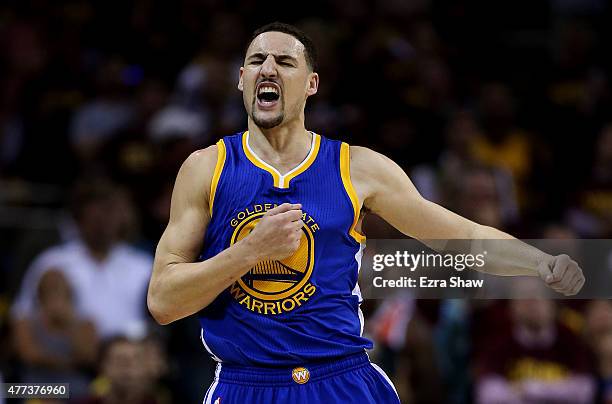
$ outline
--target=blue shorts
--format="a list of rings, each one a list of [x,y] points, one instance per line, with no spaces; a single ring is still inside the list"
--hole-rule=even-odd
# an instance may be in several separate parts
[[[337,403],[348,404],[352,403],[367,404],[396,404],[400,401],[393,385],[382,370],[370,362],[366,354],[362,353],[331,362],[303,366],[294,368],[276,369],[255,368],[218,364],[215,378],[204,399],[204,404],[280,404],[284,403],[297,404]]]

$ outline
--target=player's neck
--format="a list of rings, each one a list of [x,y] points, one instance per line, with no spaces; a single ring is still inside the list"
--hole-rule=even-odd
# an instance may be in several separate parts
[[[290,124],[282,125],[269,129],[262,129],[249,120],[249,145],[258,156],[269,164],[281,169],[300,163],[307,155],[310,150],[313,141],[311,133],[305,129],[303,121],[292,125]]]
[[[269,129],[264,129],[259,127],[249,118],[248,129],[253,143],[265,143],[277,152],[282,153],[290,150],[297,145],[304,145],[309,144],[311,135],[305,128],[304,120],[296,120],[292,122],[287,122]],[[258,142],[265,140],[265,142]]]

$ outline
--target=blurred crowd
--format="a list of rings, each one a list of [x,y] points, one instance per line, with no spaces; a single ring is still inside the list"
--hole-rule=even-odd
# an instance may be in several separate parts
[[[187,155],[247,126],[237,81],[247,39],[254,28],[277,19],[304,28],[319,49],[320,92],[307,102],[307,127],[326,136],[369,147],[387,155],[406,170],[422,195],[482,224],[498,227],[522,238],[611,238],[612,230],[612,56],[607,47],[612,41],[612,5],[603,0],[489,1],[398,0],[312,1],[295,7],[279,2],[201,0],[102,2],[79,0],[6,0],[0,7],[0,380],[15,382],[70,382],[75,403],[199,403],[213,377],[213,364],[200,344],[198,322],[192,317],[164,327],[156,326],[146,311],[145,297],[155,246],[168,220],[170,197],[177,170]],[[406,294],[365,302],[367,333],[377,344],[372,355],[392,377],[404,401],[416,403],[591,403],[612,403],[612,304],[607,300],[553,302],[541,299],[507,301],[417,300]],[[373,216],[364,223],[368,238],[394,238],[400,235]]]

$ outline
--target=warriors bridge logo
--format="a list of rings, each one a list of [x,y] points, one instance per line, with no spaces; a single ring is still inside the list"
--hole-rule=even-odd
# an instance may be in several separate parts
[[[302,228],[302,233],[300,245],[295,253],[289,257],[282,260],[273,260],[261,261],[228,289],[237,302],[253,312],[269,315],[274,315],[289,312],[305,304],[316,291],[316,287],[310,281],[314,265],[314,240],[313,233],[319,229],[315,221],[307,213],[303,213],[303,220],[305,224]],[[238,213],[231,223],[232,227],[235,227],[231,240],[232,245],[248,235],[267,211],[275,207],[275,204],[257,204]]]

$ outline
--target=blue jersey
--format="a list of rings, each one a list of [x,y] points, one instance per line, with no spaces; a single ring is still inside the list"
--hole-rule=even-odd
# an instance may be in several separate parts
[[[250,366],[280,367],[329,360],[363,352],[373,344],[363,336],[363,317],[359,307],[362,300],[357,281],[365,239],[355,228],[359,215],[360,205],[350,179],[349,145],[313,133],[311,150],[306,158],[298,167],[283,175],[258,157],[249,146],[249,131],[224,138],[217,143],[219,151],[210,194],[211,219],[204,238],[203,260],[214,256],[249,234],[265,212],[283,203],[301,203],[304,223],[299,249],[287,259],[260,262],[198,314],[201,326],[202,342],[214,359],[223,363]]]

